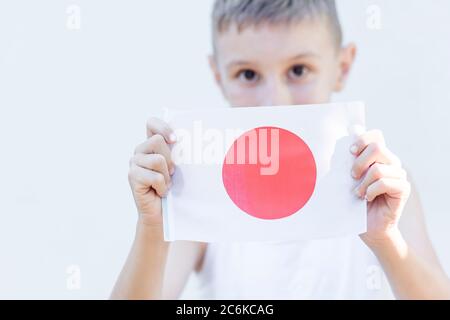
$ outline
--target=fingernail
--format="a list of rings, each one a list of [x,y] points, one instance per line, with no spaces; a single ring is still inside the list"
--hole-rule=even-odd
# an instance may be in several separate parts
[[[350,150],[352,154],[356,154],[358,150],[358,147],[356,145],[352,145],[350,149]]]
[[[175,173],[175,168],[173,167],[171,167],[169,171],[169,174],[172,175]]]
[[[355,170],[352,170],[351,174],[354,179],[357,179],[358,178],[357,174]]]
[[[170,141],[173,143],[175,143],[177,140],[177,136],[173,133],[171,133],[169,137]]]
[[[361,193],[359,187],[358,187],[355,189],[354,190],[355,195],[359,198],[361,198]]]

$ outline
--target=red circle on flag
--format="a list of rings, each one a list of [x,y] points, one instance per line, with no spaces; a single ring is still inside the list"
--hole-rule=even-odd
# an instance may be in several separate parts
[[[286,218],[296,213],[305,206],[313,194],[316,182],[317,172],[314,156],[306,143],[299,137],[293,133],[284,129],[273,127],[261,127],[246,132],[235,141],[224,159],[222,170],[223,183],[227,193],[236,206],[248,214],[259,219],[272,220]]]

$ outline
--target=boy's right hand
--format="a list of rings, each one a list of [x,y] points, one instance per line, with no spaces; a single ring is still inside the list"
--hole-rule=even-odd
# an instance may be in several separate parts
[[[139,222],[147,226],[162,228],[162,211],[161,198],[166,195],[171,185],[171,177],[174,173],[175,167],[171,157],[171,152],[169,145],[176,142],[176,137],[171,129],[166,123],[159,119],[155,118],[150,118],[147,123],[147,140],[136,148],[134,156],[130,159],[129,180],[133,195],[139,215]]]

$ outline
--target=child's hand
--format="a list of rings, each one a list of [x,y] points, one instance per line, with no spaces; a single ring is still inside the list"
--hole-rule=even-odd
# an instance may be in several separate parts
[[[148,140],[136,147],[135,154],[130,160],[129,181],[139,214],[139,218],[140,222],[146,225],[154,227],[162,227],[162,213],[161,198],[165,196],[171,184],[171,176],[175,170],[175,166],[171,159],[171,151],[168,144],[174,143],[176,139],[172,131],[167,124],[160,120],[155,118],[150,118],[147,123],[147,132]]]
[[[351,151],[356,157],[352,170],[352,175],[354,179],[360,180],[360,185],[355,189],[356,196],[367,199],[367,232],[360,237],[367,243],[373,243],[379,241],[388,240],[393,235],[398,233],[398,223],[403,210],[410,194],[410,184],[407,179],[407,173],[402,167],[401,161],[390,151],[386,147],[383,135],[380,131],[375,130],[364,133],[360,136],[356,143],[352,146]]]

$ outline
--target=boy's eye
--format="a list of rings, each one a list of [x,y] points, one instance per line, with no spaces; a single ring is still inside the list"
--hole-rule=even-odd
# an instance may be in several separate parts
[[[306,66],[302,65],[297,65],[293,67],[292,67],[290,71],[289,72],[289,76],[293,78],[300,78],[304,76],[308,71],[308,69]]]
[[[247,70],[240,71],[238,75],[239,79],[240,79],[246,82],[253,82],[258,80],[258,74],[254,71],[249,69]]]

